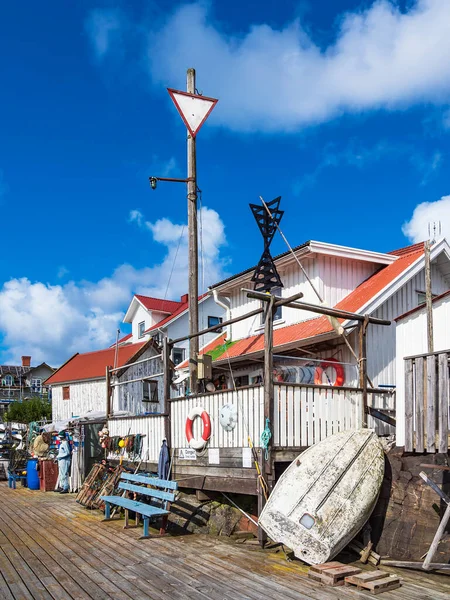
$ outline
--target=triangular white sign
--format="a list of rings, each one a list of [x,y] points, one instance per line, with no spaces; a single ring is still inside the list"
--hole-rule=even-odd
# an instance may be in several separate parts
[[[207,97],[180,91],[168,88],[168,91],[177,109],[190,133],[194,138],[218,101],[217,99]]]

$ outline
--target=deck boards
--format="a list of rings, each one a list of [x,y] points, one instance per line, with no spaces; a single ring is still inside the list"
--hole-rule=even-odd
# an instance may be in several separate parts
[[[0,491],[0,600],[130,600],[259,600],[264,597],[276,600],[346,600],[352,598],[370,598],[370,594],[349,589],[325,587],[307,578],[307,567],[298,561],[287,563],[282,554],[230,542],[220,538],[192,535],[139,540],[141,529],[123,530],[123,521],[102,522],[102,513],[85,509],[76,503],[73,496],[36,492],[23,488],[11,490],[2,482]],[[444,600],[450,596],[450,577],[389,569],[403,577],[404,584],[401,588],[382,594],[384,600]]]

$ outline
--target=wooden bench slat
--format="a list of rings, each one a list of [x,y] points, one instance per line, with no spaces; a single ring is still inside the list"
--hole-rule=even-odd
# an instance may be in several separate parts
[[[169,511],[161,508],[156,507],[132,500],[118,496],[102,496],[101,500],[108,503],[120,506],[128,510],[130,510],[149,517],[169,514]]]
[[[141,486],[131,484],[120,481],[119,485],[119,489],[125,490],[133,492],[151,497],[157,498],[168,501],[173,502],[175,498],[175,494],[171,492],[167,492],[162,490],[149,488]]]
[[[177,482],[168,480],[162,480],[155,477],[148,476],[129,473],[123,472],[120,479],[125,479],[131,481],[142,483],[159,487],[167,489],[177,490],[178,486]]]

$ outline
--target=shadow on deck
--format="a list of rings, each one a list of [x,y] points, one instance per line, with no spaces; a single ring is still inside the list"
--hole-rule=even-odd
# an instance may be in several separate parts
[[[307,567],[298,561],[287,562],[282,553],[234,543],[227,539],[194,535],[138,540],[141,529],[123,530],[123,521],[101,522],[103,515],[98,511],[88,511],[75,502],[74,495],[34,492],[24,488],[11,490],[2,482],[0,488],[0,598],[5,600],[52,599],[58,600],[69,599],[165,600],[172,599],[207,600],[333,600],[373,597],[352,588],[329,588],[307,579]],[[381,594],[384,600],[444,600],[450,597],[450,577],[398,571],[405,581],[401,589]]]

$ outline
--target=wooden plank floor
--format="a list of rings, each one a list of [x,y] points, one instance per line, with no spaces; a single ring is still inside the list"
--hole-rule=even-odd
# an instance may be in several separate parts
[[[77,504],[73,495],[34,492],[22,487],[12,491],[2,482],[0,488],[0,599],[11,600],[88,600],[119,599],[148,600],[260,600],[264,598],[276,600],[344,600],[352,598],[369,598],[373,595],[350,588],[329,588],[307,579],[307,567],[297,561],[287,562],[281,552],[263,551],[256,547],[237,544],[225,539],[194,535],[138,540],[141,530],[123,530],[123,521],[101,522],[103,515],[98,511],[88,511]],[[381,597],[386,600],[444,600],[450,598],[450,577],[396,570],[404,579],[403,587],[395,591],[383,593]]]

